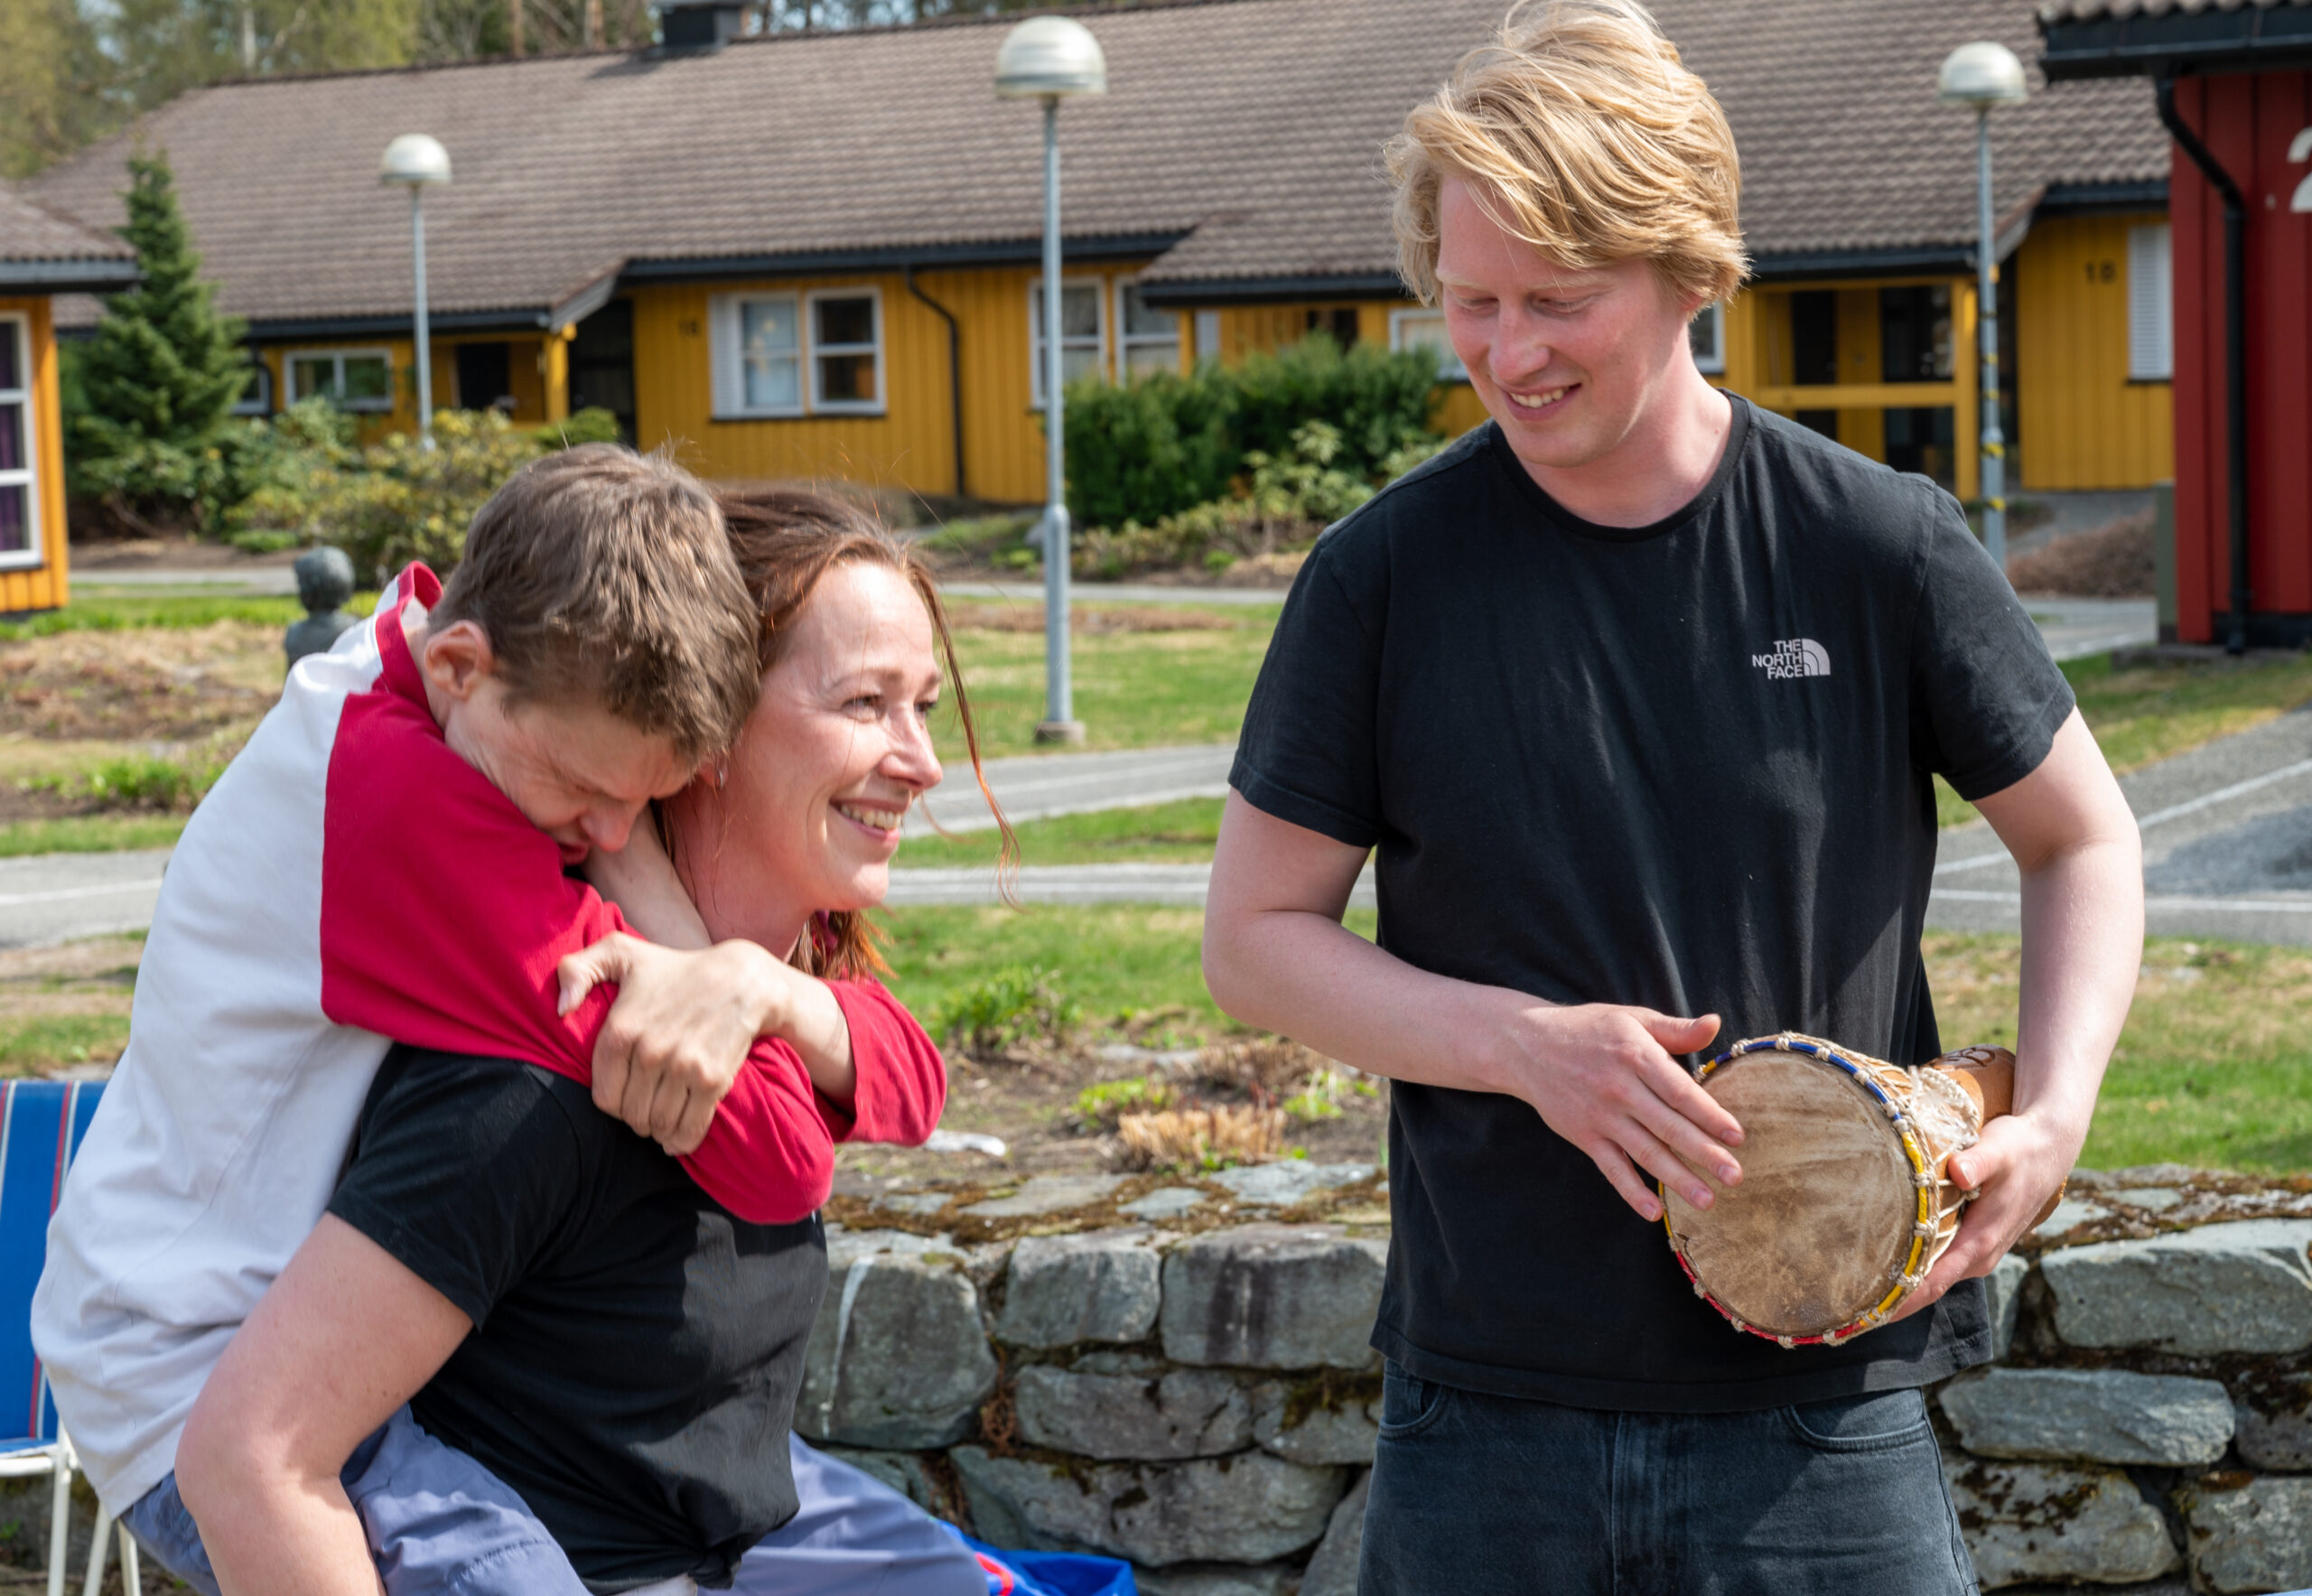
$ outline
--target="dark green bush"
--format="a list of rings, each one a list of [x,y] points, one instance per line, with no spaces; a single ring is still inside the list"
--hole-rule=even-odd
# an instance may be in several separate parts
[[[1329,468],[1368,481],[1381,481],[1390,459],[1431,437],[1427,421],[1436,381],[1434,354],[1423,351],[1391,352],[1363,343],[1344,351],[1325,333],[1276,352],[1257,354],[1234,369],[1203,365],[1189,377],[1157,372],[1119,386],[1088,378],[1069,386],[1066,412],[1070,515],[1084,527],[1118,527],[1130,521],[1145,525],[1223,498],[1246,468],[1248,453],[1281,458],[1291,453],[1303,426],[1320,422],[1338,437]]]
[[[1230,375],[1207,365],[1188,377],[1159,371],[1122,385],[1084,380],[1069,386],[1065,407],[1071,514],[1079,525],[1113,526],[1129,519],[1151,520],[1221,496],[1239,466],[1242,450],[1230,432],[1235,394]]]
[[[1373,477],[1388,456],[1428,435],[1431,397],[1437,385],[1436,355],[1428,350],[1392,352],[1365,342],[1345,350],[1320,331],[1273,353],[1255,353],[1230,373],[1235,392],[1234,432],[1238,449],[1282,456],[1292,447],[1295,433],[1310,420],[1324,421],[1341,435],[1333,467],[1356,476]]]

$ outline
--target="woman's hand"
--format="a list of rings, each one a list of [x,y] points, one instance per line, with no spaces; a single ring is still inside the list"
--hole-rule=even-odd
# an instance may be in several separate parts
[[[856,1091],[847,1022],[825,985],[776,959],[756,944],[734,939],[695,952],[664,947],[620,933],[565,958],[560,966],[560,1011],[566,1015],[597,983],[615,983],[620,989],[594,1045],[592,1091],[596,1105],[678,1157],[695,1151],[760,1035],[777,1037],[794,1046],[820,1092],[846,1104]]]

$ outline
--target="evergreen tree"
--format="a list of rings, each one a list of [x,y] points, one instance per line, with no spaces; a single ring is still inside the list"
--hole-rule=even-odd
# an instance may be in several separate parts
[[[70,419],[68,438],[74,490],[102,494],[135,517],[176,509],[200,523],[211,520],[228,490],[218,434],[249,378],[241,322],[218,314],[178,204],[165,154],[131,156],[126,223],[119,231],[135,247],[142,283],[108,299],[93,339],[79,354],[78,374],[86,407]]]

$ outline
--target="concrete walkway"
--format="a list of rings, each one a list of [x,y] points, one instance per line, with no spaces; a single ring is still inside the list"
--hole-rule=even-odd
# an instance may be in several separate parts
[[[2156,935],[2204,936],[2312,947],[2312,713],[2299,712],[2132,773],[2121,781],[2144,837],[2148,930]],[[1989,826],[1980,822],[1944,834],[1927,922],[1937,929],[2015,930],[2019,925],[2019,877]]]
[[[0,948],[45,945],[111,932],[137,930],[149,927],[169,849],[104,854],[54,854],[0,860]]]
[[[1014,825],[1059,816],[1224,795],[1235,750],[1232,743],[1073,754],[1028,755],[986,761],[984,767],[990,788]],[[972,778],[969,763],[959,761],[947,766],[945,780],[909,817],[906,835],[918,837],[935,830],[924,821],[924,810],[949,833],[992,829],[995,822]]]

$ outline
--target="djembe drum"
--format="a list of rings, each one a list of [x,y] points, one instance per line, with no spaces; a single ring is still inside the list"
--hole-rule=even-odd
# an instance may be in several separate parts
[[[1702,1087],[1741,1124],[1743,1179],[1701,1211],[1663,1188],[1669,1240],[1696,1291],[1739,1329],[1791,1347],[1839,1344],[1887,1321],[1950,1245],[1970,1197],[1944,1177],[1947,1158],[1975,1143],[1985,1120],[2010,1111],[2014,1057],[2003,1048],[1961,1049],[1914,1071],[1815,1038],[1785,1033],[1741,1041],[1701,1069]]]

